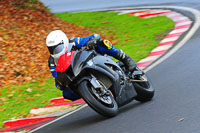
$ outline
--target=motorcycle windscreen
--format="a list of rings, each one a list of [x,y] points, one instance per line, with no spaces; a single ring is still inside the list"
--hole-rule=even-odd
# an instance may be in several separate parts
[[[71,51],[67,52],[59,57],[56,68],[56,72],[65,72],[63,71],[67,70],[67,68],[71,65],[73,57],[74,51]]]

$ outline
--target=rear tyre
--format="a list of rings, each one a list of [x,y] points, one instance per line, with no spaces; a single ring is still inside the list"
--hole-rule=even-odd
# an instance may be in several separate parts
[[[137,96],[135,98],[136,100],[141,102],[145,102],[149,101],[153,98],[155,90],[153,86],[152,85],[151,81],[150,80],[147,76],[146,74],[143,74],[141,78],[143,78],[147,80],[144,82],[134,82],[134,86],[136,90],[137,94]]]
[[[80,94],[87,104],[97,112],[102,115],[109,118],[109,117],[113,117],[117,115],[118,111],[118,106],[115,100],[112,95],[108,96],[110,101],[111,102],[102,102],[102,100],[97,97],[95,93],[94,95],[94,91],[92,91],[92,86],[88,81],[84,81],[79,85],[78,90]]]

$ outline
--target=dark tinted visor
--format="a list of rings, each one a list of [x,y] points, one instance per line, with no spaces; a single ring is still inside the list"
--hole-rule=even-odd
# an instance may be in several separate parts
[[[48,49],[51,55],[57,54],[63,50],[64,46],[64,44],[62,40],[61,43],[57,44],[59,45],[48,47]]]
[[[55,49],[54,47],[53,54],[54,55],[60,53],[64,48],[64,44],[60,45],[58,45]]]

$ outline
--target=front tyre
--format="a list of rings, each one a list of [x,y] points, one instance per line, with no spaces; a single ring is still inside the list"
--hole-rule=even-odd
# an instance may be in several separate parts
[[[98,99],[100,98],[96,96],[95,92],[94,92],[92,87],[94,87],[89,83],[91,82],[86,81],[82,81],[84,82],[81,82],[78,88],[78,90],[80,94],[87,104],[97,112],[102,115],[106,117],[113,117],[117,115],[118,111],[118,106],[115,100],[111,94],[108,99],[111,101],[109,102],[102,102],[102,99]]]

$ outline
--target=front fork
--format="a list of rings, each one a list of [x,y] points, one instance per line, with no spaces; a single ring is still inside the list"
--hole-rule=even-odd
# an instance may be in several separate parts
[[[100,91],[101,95],[107,95],[107,96],[111,94],[110,90],[109,90],[104,86],[101,84],[100,83],[96,78],[96,77],[91,74],[91,78],[92,77],[90,81],[90,82],[95,89],[99,91]]]

